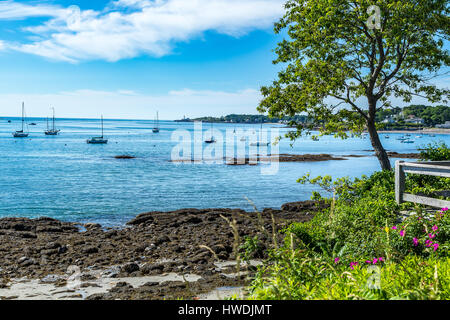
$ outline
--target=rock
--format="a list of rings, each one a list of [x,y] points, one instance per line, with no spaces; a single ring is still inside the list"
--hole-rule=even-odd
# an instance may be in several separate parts
[[[128,263],[123,266],[122,265],[121,271],[127,273],[132,273],[136,271],[139,271],[140,268],[139,267],[136,263]]]
[[[151,212],[147,213],[145,213],[138,215],[138,216],[127,223],[129,225],[139,225],[141,224],[153,222],[154,219],[152,215],[154,214]]]
[[[90,230],[101,229],[101,225],[96,223],[88,223],[84,224],[84,227],[88,230]]]
[[[43,248],[48,249],[56,249],[62,247],[60,246],[62,245],[57,242],[51,242],[49,243]]]
[[[116,278],[119,274],[121,270],[122,269],[118,266],[114,266],[107,269],[102,272],[102,277],[112,278]]]
[[[169,242],[170,242],[170,238],[168,236],[164,235],[159,237],[158,237],[155,242],[155,245],[158,246],[164,243]]]
[[[198,224],[204,221],[200,218],[196,216],[192,216],[190,217],[184,221],[184,223],[193,224]]]
[[[144,265],[141,269],[141,272],[145,275],[157,274],[161,274],[163,272],[165,265],[164,263],[157,263],[155,264],[148,264]]]
[[[86,247],[81,251],[86,254],[91,254],[98,253],[99,251],[97,247],[93,246],[88,246],[90,247]]]
[[[282,211],[295,212],[300,212],[309,210],[310,211],[316,211],[327,208],[330,206],[324,201],[313,201],[309,200],[307,201],[302,201],[298,202],[288,203],[285,204],[281,207]]]

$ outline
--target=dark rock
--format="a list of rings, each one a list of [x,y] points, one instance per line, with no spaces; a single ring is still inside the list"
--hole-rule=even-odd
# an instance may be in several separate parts
[[[100,250],[96,247],[94,246],[90,246],[85,248],[81,251],[86,254],[92,254],[100,252],[98,251]]]
[[[155,245],[158,246],[164,243],[169,242],[170,242],[170,238],[168,236],[164,235],[159,237],[158,237],[155,242]]]
[[[136,271],[139,271],[140,268],[139,267],[136,263],[128,263],[123,266],[122,265],[121,271],[127,273],[132,273]]]

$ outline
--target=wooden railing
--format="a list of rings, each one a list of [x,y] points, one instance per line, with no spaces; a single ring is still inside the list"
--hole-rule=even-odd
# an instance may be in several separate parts
[[[395,184],[396,200],[398,204],[405,202],[411,202],[439,208],[450,207],[450,201],[443,200],[405,193],[405,174],[416,174],[434,176],[450,178],[450,161],[428,162],[412,162],[396,161],[395,170]]]

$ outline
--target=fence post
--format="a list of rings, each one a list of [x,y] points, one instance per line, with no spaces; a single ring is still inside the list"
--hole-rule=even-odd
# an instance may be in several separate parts
[[[395,166],[395,188],[396,202],[399,204],[403,203],[403,194],[405,190],[405,175],[402,164],[405,161],[396,161]]]

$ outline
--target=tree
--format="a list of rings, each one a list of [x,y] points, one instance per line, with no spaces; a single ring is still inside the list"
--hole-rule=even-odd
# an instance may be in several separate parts
[[[449,90],[436,87],[428,81],[438,76],[439,72],[450,63],[449,53],[445,48],[445,43],[450,39],[449,0],[357,0],[353,1],[335,0],[290,0],[285,4],[286,14],[275,25],[275,32],[279,33],[287,29],[288,38],[279,43],[275,51],[278,56],[274,63],[283,65],[284,69],[278,73],[278,78],[272,85],[261,88],[263,99],[257,109],[261,112],[268,111],[270,116],[278,117],[305,114],[314,121],[308,124],[293,123],[298,131],[287,136],[293,139],[319,125],[321,134],[332,134],[346,139],[348,131],[359,134],[366,129],[370,135],[371,142],[382,169],[391,170],[389,158],[379,138],[375,119],[378,110],[391,107],[390,98],[394,96],[410,103],[413,96],[422,97],[433,103],[442,102],[447,103]]]

